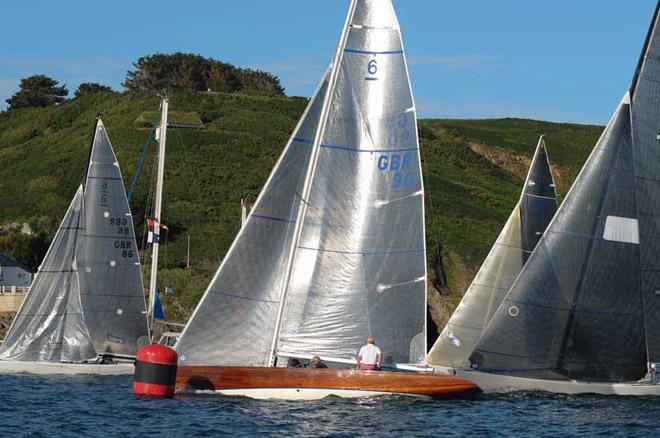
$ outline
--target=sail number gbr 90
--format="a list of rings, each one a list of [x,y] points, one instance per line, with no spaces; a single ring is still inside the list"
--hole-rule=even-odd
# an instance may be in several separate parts
[[[382,172],[387,172],[392,174],[392,179],[391,188],[396,190],[406,188],[410,189],[414,188],[416,180],[414,170],[412,166],[413,158],[412,153],[394,153],[390,154],[380,154],[377,161],[378,170]]]

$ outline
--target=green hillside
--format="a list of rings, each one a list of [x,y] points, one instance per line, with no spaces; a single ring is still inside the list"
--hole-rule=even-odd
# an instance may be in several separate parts
[[[172,129],[169,134],[163,221],[171,227],[162,253],[163,269],[159,287],[170,286],[176,292],[164,299],[167,316],[184,320],[196,303],[239,228],[241,197],[253,203],[307,102],[304,98],[270,97],[233,93],[175,93],[170,96],[171,123],[203,122],[200,129]],[[496,120],[424,120],[420,122],[421,144],[427,194],[427,233],[430,275],[439,289],[431,288],[435,319],[441,324],[476,271],[518,198],[526,169],[540,133],[545,133],[551,161],[555,164],[559,190],[563,194],[577,173],[601,132],[601,127],[551,123],[514,119]],[[149,131],[147,119],[158,109],[159,97],[105,92],[77,98],[55,107],[37,109],[27,108],[0,113],[0,226],[28,221],[35,231],[42,231],[51,236],[83,176],[93,122],[97,112],[101,112],[119,160],[127,188],[134,177],[141,152]],[[144,228],[144,210],[148,202],[155,148],[152,143],[132,203],[138,236]],[[20,250],[30,243],[17,245],[18,233],[5,228],[0,234],[0,251],[21,258]],[[191,239],[190,270],[185,270],[188,235]]]

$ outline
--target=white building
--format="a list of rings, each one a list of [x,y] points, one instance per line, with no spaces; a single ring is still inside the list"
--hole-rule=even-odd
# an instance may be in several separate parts
[[[26,294],[33,279],[33,272],[26,266],[16,261],[0,255],[0,313],[5,312],[16,312]]]

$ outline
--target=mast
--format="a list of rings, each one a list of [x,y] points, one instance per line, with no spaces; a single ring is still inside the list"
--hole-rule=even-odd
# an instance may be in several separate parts
[[[646,37],[643,47],[633,78],[630,89],[631,98],[634,96],[643,66],[646,59],[653,35],[658,17],[660,14],[660,1],[658,1],[650,26],[649,30]]]
[[[97,129],[100,123],[102,125],[103,123],[101,119],[101,113],[99,112],[95,118],[93,130],[91,138],[91,142],[89,148],[87,164],[84,177],[82,183],[84,191],[86,188],[86,183],[89,172],[89,170],[91,163],[92,154],[96,137]]]
[[[169,102],[167,97],[163,97],[161,105],[161,121],[159,131],[158,167],[157,172],[157,180],[154,209],[154,213],[152,253],[151,270],[149,295],[148,318],[151,326],[154,320],[155,298],[157,287],[157,279],[160,229],[161,219],[162,199],[164,175],[166,140]]]
[[[328,84],[328,88],[324,99],[319,122],[312,145],[312,150],[302,190],[299,199],[299,205],[285,275],[280,297],[277,318],[270,350],[269,361],[270,366],[276,366],[276,353],[286,296],[295,263],[295,256],[299,241],[302,234],[303,224],[307,210],[307,200],[311,192],[312,184],[317,165],[321,142],[324,135],[332,98],[337,80],[345,46],[348,36],[350,27],[357,4],[357,0],[351,0],[349,10],[336,51]]]

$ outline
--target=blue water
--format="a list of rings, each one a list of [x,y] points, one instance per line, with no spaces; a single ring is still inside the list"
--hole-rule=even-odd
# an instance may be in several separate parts
[[[350,400],[332,398],[311,402],[258,401],[240,398],[218,397],[184,397],[168,400],[135,399],[131,393],[132,381],[130,377],[62,377],[0,376],[0,436],[163,436],[232,436],[277,435],[281,437],[334,436],[391,436],[450,437],[499,436],[506,437],[611,436],[660,437],[660,399],[638,398],[520,394],[493,396],[480,396],[473,400],[429,401],[398,397]]]

